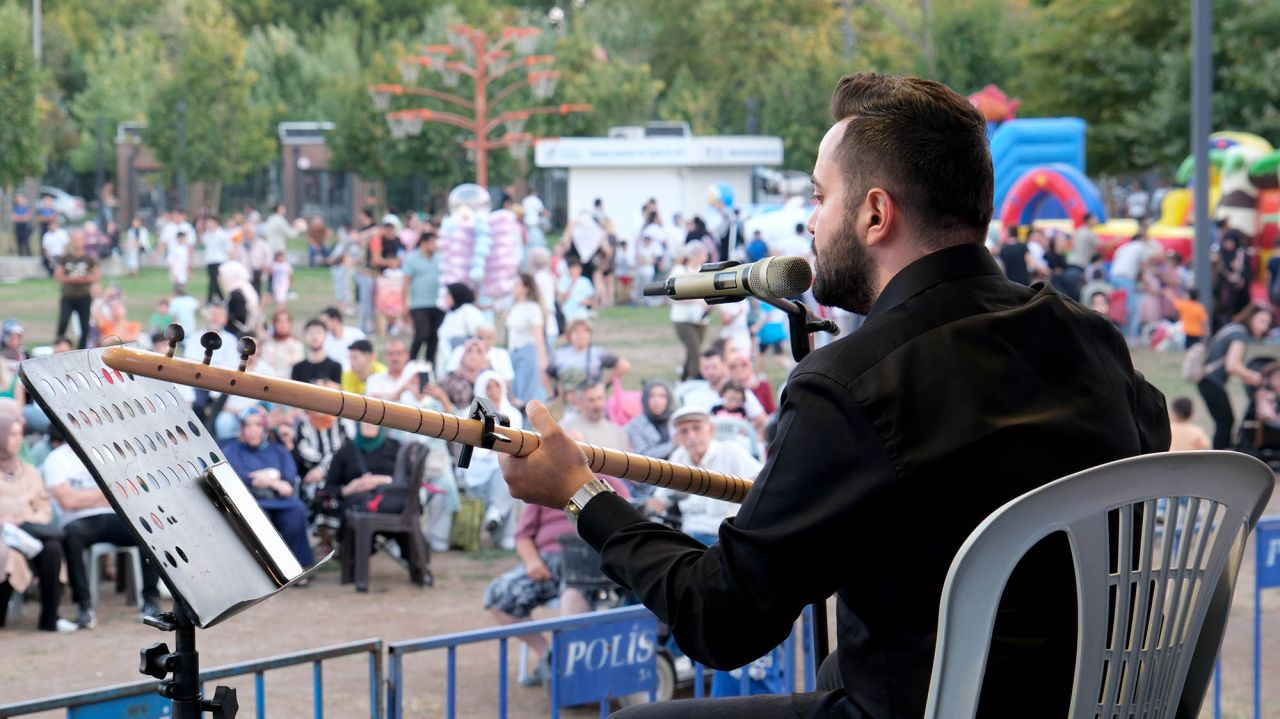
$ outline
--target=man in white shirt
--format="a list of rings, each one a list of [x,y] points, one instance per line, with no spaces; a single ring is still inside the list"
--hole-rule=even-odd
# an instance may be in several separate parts
[[[674,395],[683,407],[694,407],[707,411],[721,403],[720,389],[730,380],[728,369],[720,352],[713,348],[709,348],[701,353],[699,360],[699,371],[701,379],[691,380],[679,383],[674,391]],[[744,408],[751,423],[759,428],[767,418],[763,407],[753,392],[744,392]]]
[[[366,380],[365,394],[388,401],[405,401],[414,402],[420,394],[420,384],[419,373],[428,371],[428,365],[418,360],[410,360],[408,349],[404,339],[400,337],[391,337],[385,342],[384,349],[387,371],[372,374]],[[412,396],[405,397],[406,392]]]
[[[769,243],[772,254],[786,256],[810,257],[812,241],[804,223],[796,223],[793,234],[776,239]]]
[[[192,242],[197,235],[194,227],[187,221],[185,212],[179,209],[166,213],[167,222],[159,228],[159,249],[162,255],[167,256],[170,248],[176,240],[177,236],[182,231]]]
[[[299,231],[293,228],[285,216],[286,208],[284,204],[277,204],[272,215],[259,229],[259,234],[267,240],[273,258],[276,252],[285,252],[287,248],[287,240],[298,235]]]
[[[231,242],[229,234],[222,228],[217,217],[210,215],[205,218],[204,233],[201,238],[209,283],[206,303],[212,303],[216,298],[221,301],[224,297],[218,282],[218,272],[222,263],[230,260]]]
[[[52,268],[57,262],[58,258],[64,254],[70,242],[70,236],[66,229],[62,228],[59,219],[56,215],[49,222],[48,229],[43,235],[41,240],[43,253],[51,276]]]
[[[1147,252],[1142,236],[1138,235],[1117,249],[1112,258],[1110,281],[1115,288],[1125,290],[1127,315],[1124,330],[1127,337],[1137,338],[1139,330],[1139,321],[1138,314],[1139,294],[1137,290],[1137,281],[1143,260]]]
[[[538,196],[536,188],[530,187],[528,193],[521,202],[524,222],[527,232],[527,247],[538,247],[545,246],[545,237],[541,225],[542,219],[546,211],[543,203]]]
[[[134,535],[123,520],[115,513],[89,471],[69,445],[64,443],[53,449],[42,464],[41,469],[47,490],[57,506],[59,523],[64,532],[65,560],[73,598],[78,608],[76,622],[80,629],[92,629],[96,624],[96,613],[92,603],[84,555],[94,543],[105,542],[121,546],[136,546]],[[158,577],[150,562],[143,560],[143,604],[139,613],[140,619],[158,614]],[[125,492],[149,491],[143,487],[129,486]],[[155,481],[138,477],[135,482]]]
[[[709,413],[700,408],[685,406],[674,412],[670,420],[672,438],[676,448],[670,456],[670,461],[751,479],[755,478],[763,465],[737,442],[723,442],[715,439],[715,429]],[[697,495],[686,495],[660,487],[650,500],[651,508],[661,512],[665,511],[674,503],[680,507],[681,530],[708,545],[716,541],[719,527],[725,518],[737,515],[738,505],[730,502]]]
[[[335,307],[328,307],[320,314],[320,319],[324,324],[327,331],[324,346],[325,354],[330,358],[340,363],[345,371],[350,369],[349,347],[353,342],[366,338],[366,334],[357,328],[344,325],[341,312]]]
[[[571,436],[580,435],[582,440],[599,446],[626,451],[630,451],[630,438],[623,428],[609,421],[606,415],[606,396],[604,383],[598,380],[578,390],[576,398],[577,413],[563,420],[562,427]]]

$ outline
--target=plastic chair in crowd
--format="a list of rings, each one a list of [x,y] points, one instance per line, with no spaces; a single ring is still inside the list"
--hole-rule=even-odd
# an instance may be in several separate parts
[[[406,537],[408,546],[400,547],[409,563],[411,578],[418,578],[427,586],[434,582],[429,568],[430,550],[420,523],[422,507],[419,497],[422,469],[425,465],[426,444],[408,443],[401,447],[396,464],[393,485],[405,488],[403,509],[397,513],[350,511],[346,514],[343,535],[340,540],[341,583],[355,583],[357,592],[368,591],[369,563],[373,548],[373,539],[376,534],[383,533]],[[410,456],[411,451],[421,456]]]
[[[142,562],[139,548],[135,546],[120,546],[104,542],[92,544],[84,554],[91,605],[95,607],[99,606],[99,580],[100,558],[104,556],[111,557],[122,555],[128,557],[128,562],[123,565],[129,567],[128,606],[142,606]]]
[[[951,565],[944,585],[926,719],[972,719],[976,713],[998,604],[1009,575],[1026,551],[1047,535],[1064,531],[1071,545],[1078,596],[1078,636],[1070,717],[1174,717],[1180,704],[1197,717],[1219,651],[1245,543],[1268,501],[1276,479],[1264,462],[1235,452],[1156,453],[1113,462],[1046,484],[1001,506],[969,535]]]
[[[715,431],[716,440],[737,442],[755,458],[760,459],[760,450],[757,432],[753,426],[745,420],[733,417],[717,416],[712,418]]]

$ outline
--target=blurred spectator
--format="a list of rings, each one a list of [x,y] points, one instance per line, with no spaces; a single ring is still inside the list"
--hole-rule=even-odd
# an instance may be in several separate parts
[[[103,299],[97,321],[98,338],[100,343],[132,342],[137,341],[142,334],[143,329],[140,322],[128,320],[127,307],[122,291],[114,285]]]
[[[516,500],[511,497],[502,476],[498,452],[477,448],[473,452],[469,467],[459,469],[458,479],[467,495],[481,499],[485,502],[484,528],[491,538],[494,546],[509,550],[514,548],[515,514]],[[523,425],[522,414],[508,401],[506,385],[501,376],[492,370],[484,370],[477,378],[473,386],[474,398],[484,397],[498,414],[505,416],[514,428]]]
[[[378,373],[384,373],[388,370],[381,362],[377,361],[372,343],[365,339],[354,341],[349,347],[349,369],[343,371],[341,379],[341,388],[346,391],[358,394],[365,394],[366,380],[372,375]]]
[[[97,260],[85,254],[83,233],[77,230],[71,234],[66,252],[59,255],[54,266],[54,278],[61,284],[58,321],[55,335],[65,336],[72,312],[76,315],[80,330],[79,349],[87,348],[91,325],[92,286],[100,280],[100,270]]]
[[[65,558],[73,600],[77,606],[76,624],[83,629],[92,629],[96,624],[95,608],[92,603],[84,554],[96,543],[105,542],[121,546],[137,546],[137,540],[125,521],[116,514],[92,475],[68,443],[54,448],[45,459],[41,468],[46,489],[56,504],[59,524],[64,534]],[[142,583],[143,604],[139,612],[140,619],[160,613],[157,573],[154,566],[144,559]]]
[[[1126,336],[1133,338],[1138,336],[1140,325],[1138,309],[1141,297],[1138,283],[1146,251],[1140,235],[1136,235],[1118,248],[1113,255],[1110,270],[1110,282],[1116,289],[1125,291],[1125,323],[1124,328]]]
[[[735,417],[744,420],[748,419],[746,410],[744,406],[747,392],[742,385],[731,380],[722,387],[720,394],[722,400],[711,408],[710,413],[713,417]]]
[[[162,297],[157,300],[154,310],[148,318],[147,328],[148,333],[153,335],[158,334],[164,335],[169,325],[175,322],[174,317],[170,310],[170,301],[168,297]]]
[[[751,479],[755,478],[763,465],[738,443],[715,440],[715,427],[708,412],[695,407],[682,407],[671,416],[672,433],[676,447],[670,457],[670,461]],[[715,543],[720,525],[724,519],[736,515],[738,508],[737,504],[698,495],[686,495],[659,487],[650,500],[650,505],[655,511],[666,512],[673,503],[679,505],[682,531],[709,546]]]
[[[349,355],[348,350],[351,343],[366,338],[364,331],[354,327],[344,325],[342,315],[338,308],[330,306],[321,311],[320,318],[327,331],[325,342],[325,351],[326,355],[340,364],[344,370],[349,368]]]
[[[385,494],[380,490],[393,484],[400,443],[388,437],[386,431],[381,426],[360,422],[353,439],[343,444],[335,454],[328,470],[325,487],[327,493],[340,498],[343,522],[348,511],[368,511],[394,513],[403,509],[403,504],[397,508],[391,503],[394,495],[399,502],[419,501],[416,487],[397,495]],[[401,548],[401,556],[408,556],[407,536],[400,533],[387,533],[388,538],[397,542]],[[426,586],[426,578],[411,566],[411,581],[418,586]]]
[[[260,315],[260,305],[259,296],[250,280],[249,270],[241,263],[236,261],[228,261],[221,264],[219,272],[219,280],[223,292],[227,298],[227,329],[238,338],[255,335]]]
[[[1213,446],[1214,450],[1227,449],[1232,440],[1235,417],[1227,391],[1227,384],[1231,376],[1238,376],[1244,384],[1250,387],[1259,387],[1263,382],[1262,374],[1246,366],[1245,357],[1248,342],[1263,337],[1271,328],[1273,319],[1270,309],[1264,305],[1250,304],[1217,332],[1209,342],[1205,360],[1206,374],[1197,387],[1215,423]]]
[[[567,273],[560,278],[557,287],[557,298],[566,323],[571,323],[575,320],[588,319],[595,302],[595,287],[585,274],[584,264],[571,254],[566,259]]]
[[[527,255],[528,271],[533,277],[538,290],[538,298],[543,307],[546,320],[545,330],[548,349],[560,334],[560,328],[556,314],[556,302],[555,279],[550,268],[550,253],[545,247],[533,247]]]
[[[458,367],[446,374],[440,381],[440,385],[455,408],[461,412],[466,411],[474,398],[474,386],[481,373],[490,368],[483,343],[477,339],[469,339],[463,346],[463,353]]]
[[[277,306],[284,306],[289,298],[293,269],[284,252],[277,252],[271,265],[272,291],[272,298]]]
[[[752,393],[759,402],[763,411],[767,415],[773,415],[777,410],[773,389],[764,373],[756,372],[750,360],[745,355],[735,354],[730,357],[728,364],[729,376],[731,380],[738,383]]]
[[[332,460],[343,443],[354,436],[354,422],[307,410],[293,425],[294,440],[291,452],[301,478],[300,489],[301,498],[308,506],[310,523],[317,535],[324,554],[338,541],[340,525],[340,507],[335,503],[330,506],[327,499],[336,495],[322,496],[320,490],[324,487]],[[337,383],[317,377],[312,383],[325,388],[338,388]]]
[[[272,315],[271,325],[263,341],[259,343],[257,354],[268,364],[274,368],[283,371],[287,370],[291,371],[294,366],[303,361],[306,350],[300,340],[292,334],[292,316],[288,309],[279,306]]]
[[[260,235],[250,235],[246,240],[246,251],[243,261],[250,270],[250,281],[255,292],[261,294],[263,290],[263,279],[267,279],[269,288],[271,266],[275,256],[267,239]]]
[[[328,336],[324,323],[318,319],[312,319],[307,322],[304,329],[305,354],[303,359],[292,366],[289,377],[295,381],[311,383],[320,378],[339,386],[341,381],[342,365],[327,354]]]
[[[136,216],[132,219],[130,228],[125,233],[122,250],[123,261],[126,271],[132,276],[137,276],[141,262],[141,254],[151,252],[151,241],[150,232],[145,226],[140,216]]]
[[[580,386],[576,394],[576,413],[565,418],[561,424],[567,434],[575,438],[603,447],[627,451],[631,449],[629,436],[623,428],[609,421],[606,416],[606,395],[604,382],[588,380],[584,385]]]
[[[552,357],[550,369],[562,387],[567,373],[573,372],[582,379],[593,382],[611,381],[613,375],[605,376],[605,370],[611,370],[616,374],[624,374],[629,368],[629,363],[601,346],[592,343],[593,329],[588,320],[578,320],[569,322],[566,333],[569,343],[556,349]]]
[[[402,246],[399,241],[397,224],[390,222],[384,222],[377,232],[371,234],[367,245],[365,263],[357,280],[360,293],[359,301],[360,307],[359,326],[366,332],[376,331],[380,337],[385,333],[385,313],[379,312],[377,303],[378,281],[385,271],[398,268],[399,264],[398,254]]]
[[[33,211],[24,194],[18,191],[14,196],[13,204],[11,210],[11,217],[19,256],[31,256],[30,239],[32,232]]]
[[[308,245],[307,266],[312,267],[320,265],[326,259],[328,252],[327,243],[328,229],[322,216],[315,216],[309,222],[306,230]]]
[[[409,351],[410,358],[416,360],[425,347],[425,360],[434,364],[438,353],[440,328],[446,312],[438,306],[440,291],[439,273],[441,256],[438,252],[438,239],[434,231],[429,230],[420,235],[415,251],[406,254],[403,269],[406,280],[404,284],[405,302],[411,320],[413,331],[412,345]]]
[[[681,407],[692,406],[708,411],[721,402],[720,393],[722,389],[729,380],[729,372],[721,352],[713,346],[702,352],[699,362],[699,372],[703,379],[683,382],[676,387],[676,396],[680,399]],[[750,421],[758,426],[762,426],[766,414],[760,402],[752,392],[745,396],[743,407]]]
[[[54,267],[66,250],[70,242],[70,234],[61,225],[59,218],[55,214],[47,224],[47,229],[41,234],[41,243],[44,265],[50,276],[54,276]],[[46,201],[52,199],[45,197]]]
[[[509,352],[505,349],[496,345],[496,329],[486,322],[475,329],[473,337],[483,344],[490,367],[499,373],[503,378],[505,382],[511,381],[514,376],[514,370]],[[451,370],[457,366],[461,359],[462,347],[456,347],[450,354],[445,366],[445,370]]]
[[[174,287],[168,306],[169,313],[173,316],[173,321],[183,327],[186,339],[185,343],[195,344],[195,333],[197,325],[197,315],[200,308],[198,300],[187,293],[185,285]]]
[[[673,409],[669,387],[659,379],[645,382],[642,392],[643,412],[631,420],[624,428],[627,434],[632,451],[647,456],[663,459],[667,459],[673,448],[670,432],[669,420]]]
[[[365,393],[370,396],[389,401],[401,401],[406,392],[417,394],[422,384],[423,374],[430,371],[427,365],[417,360],[411,360],[409,351],[404,338],[392,335],[386,342],[383,349],[387,364],[383,371],[371,374],[366,380]]]
[[[301,234],[299,230],[292,226],[286,217],[286,205],[277,203],[272,214],[260,227],[259,234],[266,240],[268,249],[271,257],[277,253],[287,251],[287,241]]]
[[[358,235],[348,224],[339,228],[337,241],[329,253],[327,259],[331,274],[335,302],[343,314],[349,314],[354,273],[360,259],[361,249]]]
[[[196,235],[195,229],[187,220],[186,213],[179,208],[165,213],[165,221],[158,227],[159,237],[158,248],[166,257],[178,234],[182,233],[193,240]]]
[[[20,362],[27,358],[23,343],[25,335],[25,331],[22,325],[15,319],[4,320],[3,326],[0,330],[0,357],[11,362]]]
[[[190,272],[193,262],[193,235],[189,235],[185,232],[178,232],[173,241],[168,247],[166,258],[170,283],[175,286],[188,284],[190,277]]]
[[[1015,226],[1010,226],[999,248],[998,255],[1005,272],[1006,277],[1011,281],[1026,285],[1031,284],[1031,264],[1029,260],[1029,249],[1027,245],[1020,241],[1018,236],[1019,228]]]
[[[209,283],[208,288],[206,302],[211,303],[216,299],[226,299],[219,284],[219,269],[221,264],[230,260],[231,242],[229,234],[222,228],[217,217],[210,215],[205,218],[201,239],[204,247],[204,258]]]
[[[60,533],[51,524],[52,508],[40,474],[33,466],[21,460],[18,455],[23,445],[23,423],[20,403],[10,399],[0,399],[0,524],[3,528],[3,543],[13,548],[5,554],[0,576],[0,628],[5,622],[9,601],[13,591],[26,592],[34,575],[39,579],[41,608],[38,626],[43,631],[72,632],[78,628],[76,624],[58,617],[57,612],[62,590],[59,574],[63,559]]]
[[[581,614],[591,610],[580,590],[568,587],[564,583],[563,549],[559,539],[564,534],[576,534],[577,530],[562,510],[530,504],[525,506],[516,529],[514,547],[521,564],[496,578],[485,590],[484,605],[500,624],[512,624],[527,620],[533,609],[559,598],[561,615]],[[533,658],[541,657],[536,669],[522,682],[525,686],[537,686],[550,678],[550,663],[547,640],[540,633],[519,636],[529,647]],[[627,487],[615,478],[598,475],[607,482],[624,498],[630,498]]]
[[[514,302],[506,317],[507,346],[512,367],[511,394],[514,403],[522,409],[530,400],[544,401],[547,397],[545,382],[548,362],[545,331],[546,315],[538,294],[538,289],[533,277],[521,272],[513,289]]]
[[[1193,405],[1189,397],[1181,396],[1173,399],[1169,402],[1170,415],[1171,442],[1169,451],[1187,451],[1208,450],[1212,449],[1212,444],[1206,432],[1199,426],[1191,422],[1193,411]],[[1259,420],[1264,421],[1260,415]]]
[[[243,481],[304,569],[310,567],[314,560],[307,533],[307,510],[296,494],[297,469],[293,459],[289,452],[279,444],[270,440],[266,429],[267,413],[259,407],[251,407],[240,415],[240,433],[238,438],[222,442],[221,448],[228,463]],[[299,585],[307,584],[305,578]]]
[[[441,322],[438,333],[439,347],[437,356],[428,358],[438,371],[448,371],[448,359],[454,350],[469,338],[474,337],[480,327],[489,323],[480,309],[475,306],[475,294],[467,285],[460,283],[450,283],[446,288],[447,313]]]
[[[526,247],[530,249],[536,247],[545,247],[546,241],[542,226],[543,218],[550,215],[540,198],[536,187],[530,186],[526,195],[521,202],[522,208],[522,219],[526,229]]]
[[[677,336],[685,350],[684,362],[680,372],[680,380],[685,381],[699,378],[698,363],[706,328],[708,307],[705,300],[671,300],[670,318]],[[692,242],[685,245],[671,271],[670,276],[675,277],[696,272],[707,259],[706,251],[702,244]]]
[[[1200,303],[1198,289],[1192,288],[1188,291],[1186,296],[1180,296],[1172,289],[1166,287],[1164,291],[1166,298],[1173,304],[1183,331],[1185,339],[1185,346],[1189,348],[1195,343],[1203,341],[1207,333],[1208,313],[1204,306]]]

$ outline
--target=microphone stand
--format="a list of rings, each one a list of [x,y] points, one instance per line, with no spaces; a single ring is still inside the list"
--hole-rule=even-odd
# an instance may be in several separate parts
[[[791,350],[794,361],[799,362],[812,350],[810,333],[822,331],[837,335],[839,329],[834,321],[814,316],[803,303],[793,299],[756,296],[758,300],[783,311],[788,316]],[[828,637],[828,619],[825,597],[822,601],[813,603],[813,641],[816,672],[830,652]],[[700,267],[701,272],[717,271],[740,265],[739,261],[729,261],[705,264]],[[741,301],[745,297],[720,297],[704,300],[709,304],[721,304]]]

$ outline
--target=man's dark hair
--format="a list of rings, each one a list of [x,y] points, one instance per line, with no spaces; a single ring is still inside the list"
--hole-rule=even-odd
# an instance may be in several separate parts
[[[61,344],[65,344],[74,346],[74,344],[67,336],[61,335],[56,337],[51,344],[54,346]]]
[[[593,204],[594,207],[598,208],[602,207],[603,202],[602,198],[598,197],[594,199]]]
[[[331,306],[322,310],[320,314],[322,316],[341,321],[342,319],[342,314],[338,308]]]
[[[578,384],[575,389],[580,394],[599,386],[603,388],[604,384],[602,378],[595,376],[590,376]]]
[[[1182,421],[1186,421],[1191,418],[1193,411],[1193,405],[1190,399],[1184,396],[1180,396],[1172,400],[1169,404],[1171,410],[1174,416]]]
[[[722,352],[718,349],[713,347],[703,350],[700,354],[700,358],[722,357]]]
[[[801,234],[805,233],[807,229],[805,223],[796,223],[794,230],[796,234]]]
[[[1082,218],[1082,224],[1088,224],[1096,220],[1096,216],[1091,212],[1086,212]]]
[[[324,324],[320,319],[316,318],[312,318],[305,323],[304,328],[304,332],[314,327],[318,327],[323,330],[327,330]]]
[[[1197,288],[1192,287],[1188,289],[1188,298],[1193,301],[1199,301],[1200,296],[1199,292]]]
[[[842,170],[850,203],[860,203],[869,188],[878,186],[888,191],[898,205],[906,208],[926,246],[939,247],[984,238],[993,212],[994,176],[986,135],[986,121],[968,99],[939,83],[918,78],[863,73],[844,76],[832,95],[832,114],[835,121],[849,120],[835,157]]]
[[[347,348],[351,351],[355,351],[367,354],[373,354],[373,346],[367,339],[360,339],[362,340],[357,340],[351,343]]]

